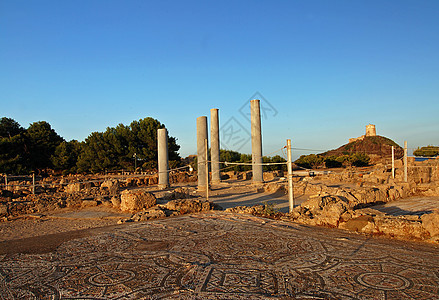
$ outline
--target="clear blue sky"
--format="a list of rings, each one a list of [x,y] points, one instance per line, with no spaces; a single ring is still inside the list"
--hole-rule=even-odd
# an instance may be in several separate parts
[[[11,117],[25,127],[34,121],[46,120],[65,139],[84,140],[90,133],[150,116],[165,124],[171,135],[177,137],[181,156],[196,153],[196,117],[209,114],[211,108],[220,108],[220,127],[226,123],[238,128],[238,123],[250,131],[249,123],[241,113],[246,111],[245,103],[257,92],[264,98],[263,105],[270,110],[262,121],[264,154],[270,154],[283,146],[287,138],[292,139],[294,148],[333,149],[347,142],[348,138],[363,135],[368,123],[377,125],[377,134],[391,138],[401,145],[406,139],[411,147],[439,143],[439,1],[342,1],[221,1],[71,0],[37,1],[1,0],[0,5],[0,116]],[[229,140],[227,148],[250,154],[251,145],[244,140],[238,150]]]

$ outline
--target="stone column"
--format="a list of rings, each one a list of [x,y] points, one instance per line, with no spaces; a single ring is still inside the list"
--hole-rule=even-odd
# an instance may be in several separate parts
[[[219,127],[219,120],[218,109],[210,109],[211,115],[210,125],[211,135],[211,165],[212,179],[212,183],[220,183],[220,165],[219,161],[220,157],[220,150]]]
[[[168,170],[169,166],[168,157],[168,137],[166,128],[162,128],[157,130],[158,152],[158,161],[159,183],[159,188],[163,189],[169,187],[169,174]]]
[[[408,182],[408,157],[407,152],[408,150],[407,145],[407,141],[404,141],[404,155],[403,159],[404,167],[404,182]]]
[[[207,160],[205,148],[205,139],[208,139],[207,116],[202,116],[197,118],[197,166],[198,186],[198,190],[205,190],[207,185],[206,178],[206,171],[205,164]]]
[[[253,183],[263,183],[263,177],[262,156],[262,140],[261,127],[260,104],[260,100],[250,100],[251,108],[251,129],[252,151],[252,167]]]

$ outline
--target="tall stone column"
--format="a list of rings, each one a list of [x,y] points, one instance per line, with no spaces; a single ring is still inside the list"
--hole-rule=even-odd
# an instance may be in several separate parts
[[[210,123],[211,137],[211,165],[212,179],[212,183],[220,183],[220,165],[219,161],[220,157],[220,150],[219,127],[219,120],[218,109],[210,109],[211,115]]]
[[[166,128],[162,128],[157,130],[158,150],[158,161],[159,183],[159,188],[165,188],[169,186],[169,174],[168,170],[169,166],[168,155],[168,136]]]
[[[407,141],[404,141],[404,155],[403,159],[404,167],[404,182],[408,182],[408,150]]]
[[[261,127],[260,104],[260,100],[250,100],[251,108],[251,129],[252,151],[252,167],[253,183],[263,183],[263,177],[262,156],[262,140]]]
[[[199,190],[205,190],[207,186],[206,173],[206,169],[205,164],[207,160],[205,146],[205,141],[208,137],[207,116],[202,116],[197,118],[197,165],[198,187]]]

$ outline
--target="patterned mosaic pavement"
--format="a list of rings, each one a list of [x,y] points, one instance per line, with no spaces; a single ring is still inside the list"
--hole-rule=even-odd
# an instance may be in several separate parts
[[[220,212],[213,212],[141,223],[124,224],[87,237],[72,239],[63,243],[51,252],[36,254],[13,253],[0,255],[0,299],[267,299],[271,298],[292,299],[439,299],[439,248],[430,245],[394,241],[351,234],[343,231],[311,227],[242,215],[237,215]]]

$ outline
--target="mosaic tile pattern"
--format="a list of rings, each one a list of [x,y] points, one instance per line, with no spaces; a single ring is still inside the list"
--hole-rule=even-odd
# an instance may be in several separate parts
[[[42,254],[13,254],[0,256],[0,299],[267,299],[271,298],[292,299],[439,299],[439,250],[433,246],[371,238],[331,229],[317,228],[248,216],[228,214],[223,212],[208,213],[149,222],[123,225],[114,229],[88,237],[65,242],[53,252]]]

